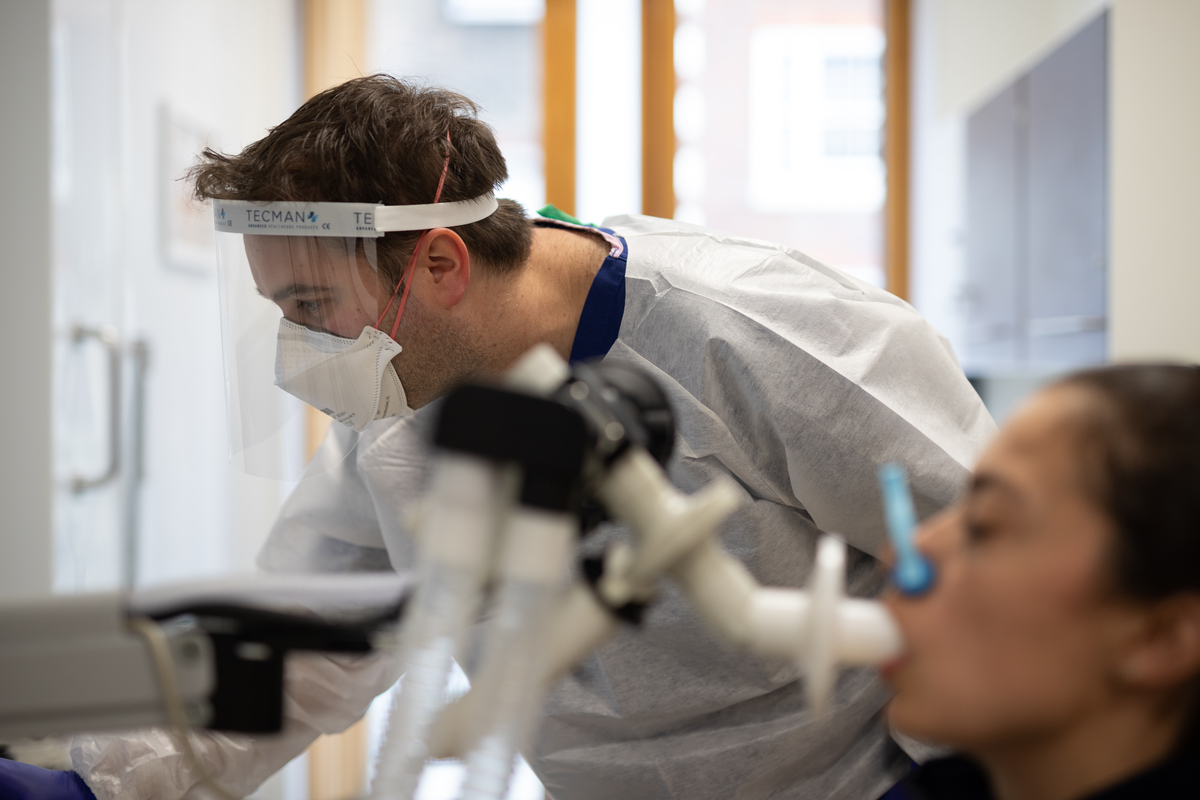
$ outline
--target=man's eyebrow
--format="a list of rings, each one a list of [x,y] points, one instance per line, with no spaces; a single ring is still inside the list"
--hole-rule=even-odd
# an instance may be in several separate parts
[[[329,287],[304,284],[292,284],[276,292],[273,296],[268,296],[256,287],[256,290],[259,295],[276,303],[280,303],[284,301],[298,297],[307,297],[317,295],[329,291]]]

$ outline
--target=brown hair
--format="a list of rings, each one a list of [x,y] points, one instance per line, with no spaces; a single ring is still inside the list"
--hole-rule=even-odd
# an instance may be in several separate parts
[[[1182,591],[1200,592],[1200,370],[1191,366],[1146,364],[1119,366],[1077,373],[1064,379],[1060,385],[1085,389],[1097,402],[1080,422],[1085,486],[1093,499],[1111,518],[1118,534],[1118,586],[1125,594],[1151,601]]]
[[[1079,421],[1080,463],[1085,488],[1095,503],[1110,517],[1116,531],[1115,574],[1117,590],[1127,596],[1152,602],[1180,593],[1200,593],[1200,369],[1190,365],[1142,364],[1090,370],[1063,378],[1057,385],[1086,391],[1095,401]],[[1200,675],[1192,679],[1190,720],[1179,746],[1200,748]]]
[[[235,156],[206,149],[190,173],[196,198],[259,201],[357,202],[390,205],[433,203],[447,153],[450,160],[440,201],[468,200],[497,189],[509,176],[491,128],[478,119],[478,107],[469,99],[452,91],[413,84],[387,75],[374,75],[354,79],[314,96],[279,126]],[[496,212],[486,219],[454,228],[473,256],[500,273],[512,272],[527,260],[531,247],[531,224],[519,203],[502,199]],[[420,231],[387,233],[378,240],[379,268],[389,289],[397,283]]]

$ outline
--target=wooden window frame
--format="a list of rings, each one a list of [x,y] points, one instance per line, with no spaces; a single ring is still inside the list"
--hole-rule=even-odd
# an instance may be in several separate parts
[[[909,265],[910,225],[910,158],[911,0],[884,0],[886,46],[884,60],[885,94],[884,158],[886,169],[886,197],[884,213],[884,261],[887,291],[903,299],[908,299],[910,286]]]
[[[576,0],[546,0],[542,27],[543,101],[543,133],[542,138],[547,202],[570,214],[574,214],[576,200]]]
[[[676,203],[673,182],[673,166],[677,143],[674,127],[673,113],[676,81],[673,51],[676,18],[673,0],[642,0],[642,214],[673,219]]]
[[[301,11],[303,58],[303,91],[305,100],[332,86],[361,75],[366,62],[368,0],[303,0]],[[321,736],[308,748],[308,800],[349,800],[363,795],[366,790],[368,746],[367,725],[365,717],[341,733]],[[306,410],[306,451],[310,459],[326,436],[331,419],[310,405]]]

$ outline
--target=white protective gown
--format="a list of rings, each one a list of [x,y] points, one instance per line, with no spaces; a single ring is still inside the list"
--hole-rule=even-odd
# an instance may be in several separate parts
[[[624,215],[604,222],[628,243],[623,318],[607,359],[645,369],[664,387],[676,414],[678,438],[668,472],[678,486],[691,493],[723,474],[736,480],[744,503],[723,527],[722,541],[764,585],[802,586],[809,575],[820,531],[838,532],[850,545],[849,592],[873,596],[884,584],[878,561],[886,534],[876,474],[879,464],[896,460],[907,467],[921,517],[954,501],[995,426],[946,343],[906,302],[782,246],[659,219]],[[627,627],[552,691],[531,764],[557,800],[601,798],[836,798],[875,800],[908,770],[908,759],[890,739],[880,714],[887,695],[872,669],[843,672],[836,689],[830,718],[811,719],[795,666],[760,659],[724,646],[690,610],[681,594],[668,585],[640,627]],[[298,485],[259,559],[268,571],[320,571],[411,567],[415,551],[403,525],[425,479],[425,435],[434,414],[423,411],[410,418],[383,420],[368,428],[353,455],[337,463],[346,438],[336,429],[318,455],[337,466]],[[338,661],[313,656],[288,666],[288,730],[275,740],[209,736],[205,750],[227,787],[247,792],[323,732],[345,729],[394,678],[394,670],[372,658]],[[101,799],[128,798],[174,800],[193,784],[165,736],[83,737],[74,744],[75,767]],[[584,549],[595,553],[624,532],[608,524],[585,540]]]

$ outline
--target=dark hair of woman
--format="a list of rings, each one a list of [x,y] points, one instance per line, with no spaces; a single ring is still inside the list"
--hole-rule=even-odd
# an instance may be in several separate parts
[[[1200,592],[1200,367],[1163,364],[1139,364],[1084,371],[1058,382],[1060,386],[1084,389],[1095,398],[1089,413],[1079,419],[1078,440],[1084,483],[1094,502],[1111,516],[1116,534],[1113,570],[1117,591],[1141,600],[1157,601],[1179,592]],[[1192,710],[1188,731],[1180,744],[1200,748],[1200,677],[1192,687],[1190,702]]]

